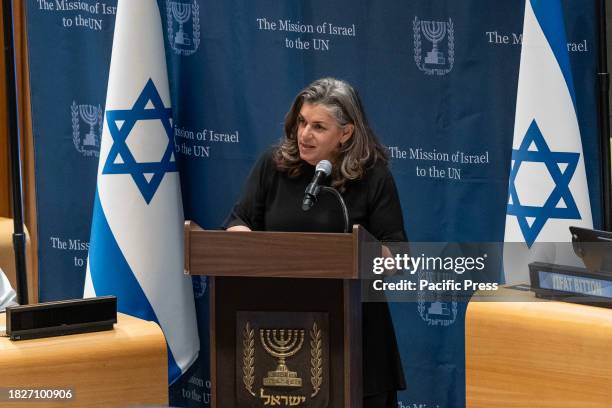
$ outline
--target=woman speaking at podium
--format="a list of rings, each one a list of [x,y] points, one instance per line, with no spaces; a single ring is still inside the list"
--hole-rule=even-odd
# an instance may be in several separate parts
[[[223,225],[229,231],[339,232],[344,231],[344,220],[340,205],[334,195],[321,193],[310,210],[304,211],[302,207],[305,190],[315,174],[315,166],[323,159],[332,163],[330,185],[340,192],[346,203],[351,224],[361,224],[379,241],[405,241],[402,212],[394,180],[387,166],[388,159],[385,150],[369,126],[359,97],[348,83],[331,77],[314,81],[297,95],[285,119],[284,134],[278,145],[265,152],[252,169],[241,196]],[[397,407],[397,391],[406,387],[390,314],[386,303],[363,303],[363,343],[364,407]]]

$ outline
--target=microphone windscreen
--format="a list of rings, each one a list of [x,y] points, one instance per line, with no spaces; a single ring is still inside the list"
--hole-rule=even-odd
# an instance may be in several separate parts
[[[321,171],[325,173],[328,177],[331,173],[332,169],[332,165],[330,161],[326,160],[322,160],[317,163],[315,170],[315,172]]]

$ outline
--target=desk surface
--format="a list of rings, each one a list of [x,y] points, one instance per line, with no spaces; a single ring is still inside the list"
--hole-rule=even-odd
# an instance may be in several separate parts
[[[612,310],[603,308],[536,299],[531,292],[517,293],[508,289],[500,289],[499,298],[512,301],[490,301],[470,302],[466,317],[466,391],[467,407],[612,407]]]
[[[0,338],[0,394],[0,406],[24,406],[24,402],[7,403],[8,389],[71,389],[74,397],[71,401],[56,400],[57,404],[51,404],[47,401],[42,405],[59,407],[74,406],[84,407],[95,406],[161,405],[168,405],[166,344],[161,329],[156,324],[119,313],[114,330],[29,340],[12,341],[7,338]],[[5,325],[5,315],[0,313],[0,327]],[[33,405],[41,406],[41,402],[32,400]]]

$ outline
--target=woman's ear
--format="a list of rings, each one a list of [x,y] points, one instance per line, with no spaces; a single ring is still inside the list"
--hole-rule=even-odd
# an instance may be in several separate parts
[[[343,134],[341,135],[340,142],[342,144],[346,143],[353,135],[354,131],[354,125],[349,123],[343,127]]]

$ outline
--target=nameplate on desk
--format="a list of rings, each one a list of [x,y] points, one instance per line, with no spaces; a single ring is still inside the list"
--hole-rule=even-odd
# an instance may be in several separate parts
[[[603,272],[593,272],[583,268],[536,262],[529,264],[531,285],[537,297],[592,305],[596,306],[612,308],[612,274]]]
[[[100,297],[59,301],[8,307],[6,309],[6,333],[11,340],[21,340],[107,330],[111,330],[117,321],[117,300],[115,296],[104,296]]]

